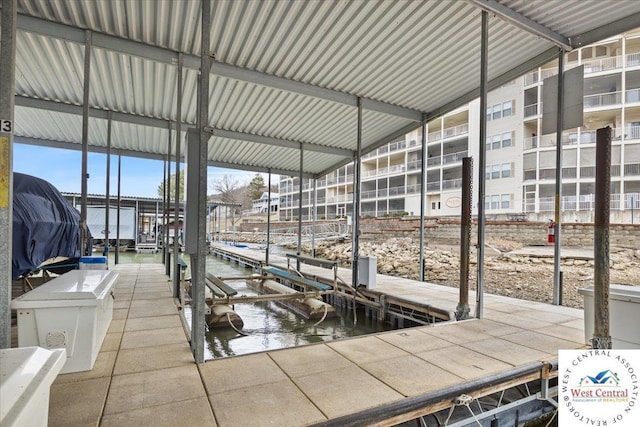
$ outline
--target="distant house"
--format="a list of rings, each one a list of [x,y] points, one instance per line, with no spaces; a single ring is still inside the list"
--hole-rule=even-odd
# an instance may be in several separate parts
[[[268,209],[271,212],[278,212],[279,206],[279,202],[280,198],[278,193],[271,193],[271,199],[269,204],[269,192],[264,192],[259,199],[252,201],[252,214],[267,213]]]

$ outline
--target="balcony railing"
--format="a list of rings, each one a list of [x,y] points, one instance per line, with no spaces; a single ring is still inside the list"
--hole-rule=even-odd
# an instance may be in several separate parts
[[[539,103],[534,103],[536,104],[531,104],[524,107],[524,116],[525,118],[537,116],[538,114],[538,109]]]
[[[410,171],[419,170],[421,169],[422,161],[420,160],[412,160],[414,161],[409,161],[407,164],[407,170]]]
[[[406,194],[413,194],[420,193],[421,189],[421,184],[412,184],[406,186]]]
[[[537,70],[525,75],[525,86],[531,85],[543,80],[553,75],[557,75],[557,69],[542,69],[541,72]]]
[[[626,130],[625,139],[628,140],[636,139],[640,139],[640,126],[633,125],[635,126],[627,126]]]
[[[640,88],[635,88],[637,89],[631,89],[626,91],[626,95],[625,102],[630,103],[640,103]]]
[[[462,187],[462,178],[457,178],[459,179],[443,180],[442,183],[442,191],[446,190],[457,189]]]
[[[429,192],[439,192],[441,187],[441,183],[439,182],[428,182],[426,187],[426,191]]]
[[[406,141],[404,140],[400,141],[398,141],[390,144],[389,147],[389,151],[391,152],[400,150],[406,148]]]
[[[375,190],[369,190],[367,191],[362,191],[361,193],[361,197],[363,200],[372,199],[376,198],[377,191]]]
[[[446,164],[458,162],[462,161],[462,159],[468,155],[468,151],[462,151],[458,152],[449,154],[443,156],[442,161],[443,164]]]
[[[534,169],[532,170],[527,170],[523,171],[523,178],[525,181],[530,180],[536,180],[537,176],[536,170]]]
[[[388,188],[388,197],[394,197],[401,196],[405,195],[406,191],[406,189],[403,185],[398,187],[392,187]]]
[[[626,65],[627,67],[640,66],[640,52],[635,52],[637,53],[631,53],[626,55]]]
[[[468,124],[464,124],[447,128],[441,131],[437,131],[429,133],[427,137],[428,142],[432,142],[437,141],[441,139],[444,139],[466,134],[468,133]]]
[[[595,207],[595,194],[586,194],[588,195],[570,196],[565,196],[561,197],[560,206],[560,211],[593,211]],[[623,198],[621,194],[610,194],[610,210],[631,209],[640,209],[640,193],[624,194]],[[539,212],[555,212],[555,197],[543,197],[538,200],[538,208]],[[535,212],[535,200],[528,199],[523,202],[523,208],[525,212]]]
[[[621,104],[622,97],[622,93],[618,91],[619,92],[615,92],[593,95],[589,95],[584,97],[584,108],[595,108]]]
[[[604,71],[620,68],[622,67],[622,56],[615,56],[613,57],[609,57],[584,61],[583,60],[584,69],[584,73],[586,74]]]
[[[526,150],[536,148],[538,147],[539,136],[534,136],[532,137],[528,137],[523,139],[523,149]]]
[[[625,164],[624,167],[624,175],[627,176],[640,176],[640,164]]]
[[[442,160],[440,155],[437,155],[439,156],[428,158],[427,161],[427,166],[435,166],[440,165]]]

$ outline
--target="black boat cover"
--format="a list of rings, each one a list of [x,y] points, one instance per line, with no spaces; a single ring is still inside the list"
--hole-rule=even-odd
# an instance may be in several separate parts
[[[54,257],[80,257],[79,243],[80,239],[80,214],[59,192],[54,186],[42,179],[19,173],[13,173],[13,226],[12,249],[12,279],[16,279],[38,269],[41,263]]]

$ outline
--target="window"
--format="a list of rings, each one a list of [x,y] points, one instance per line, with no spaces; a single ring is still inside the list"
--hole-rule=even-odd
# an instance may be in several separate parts
[[[491,179],[498,179],[500,178],[501,170],[501,165],[493,165],[492,168]]]
[[[493,137],[489,136],[486,139],[486,150],[491,150],[492,138]]]
[[[505,163],[503,164],[502,165],[501,178],[507,178],[511,177],[512,164],[510,163]]]
[[[507,132],[502,134],[502,146],[503,148],[510,147],[512,144],[512,132]]]
[[[492,117],[495,121],[495,119],[499,119],[501,117],[502,109],[502,104],[497,104],[493,106],[493,115]]]
[[[492,139],[492,149],[499,149],[501,146],[501,135],[494,135]]]
[[[494,209],[499,209],[500,203],[500,195],[492,195],[491,198],[491,209],[496,210]]]
[[[434,210],[439,210],[440,208],[440,201],[433,201],[435,202],[431,202],[431,209]]]
[[[491,166],[486,166],[485,169],[485,179],[487,180],[491,179]]]
[[[487,107],[486,116],[486,120],[489,121],[491,120],[492,116],[492,107],[488,106],[490,107]]]
[[[499,206],[503,209],[508,209],[510,208],[511,196],[510,194],[503,194],[499,197],[501,197],[501,206]]]
[[[502,104],[502,117],[506,117],[511,115],[512,113],[513,101],[507,101]]]

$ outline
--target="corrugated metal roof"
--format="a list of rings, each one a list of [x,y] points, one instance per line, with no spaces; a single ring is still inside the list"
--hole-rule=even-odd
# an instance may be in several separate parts
[[[212,136],[209,147],[209,163],[256,170],[267,169],[295,172],[299,167],[298,144],[305,144],[304,171],[315,175],[351,159],[356,146],[356,118],[355,97],[362,97],[371,106],[363,112],[363,146],[365,153],[417,125],[422,113],[427,119],[463,104],[474,97],[479,85],[481,7],[515,11],[517,23],[492,11],[489,24],[489,78],[497,84],[554,57],[554,43],[532,31],[522,29],[529,24],[542,25],[562,38],[580,41],[628,28],[640,11],[640,1],[564,0],[455,0],[443,1],[213,0],[212,5],[211,51],[216,61],[210,85],[210,127],[225,132],[224,136]],[[106,142],[105,110],[121,114],[113,127],[113,148],[155,157],[166,156],[169,124],[177,120],[177,52],[185,54],[182,114],[183,130],[196,122],[197,71],[200,42],[200,1],[163,1],[19,0],[16,77],[16,93],[22,97],[52,101],[37,106],[58,111],[24,107],[16,108],[16,134],[24,140],[80,146],[82,118],[68,107],[82,105],[84,29],[95,31],[92,53],[90,99],[92,110],[90,145],[103,148]]]

